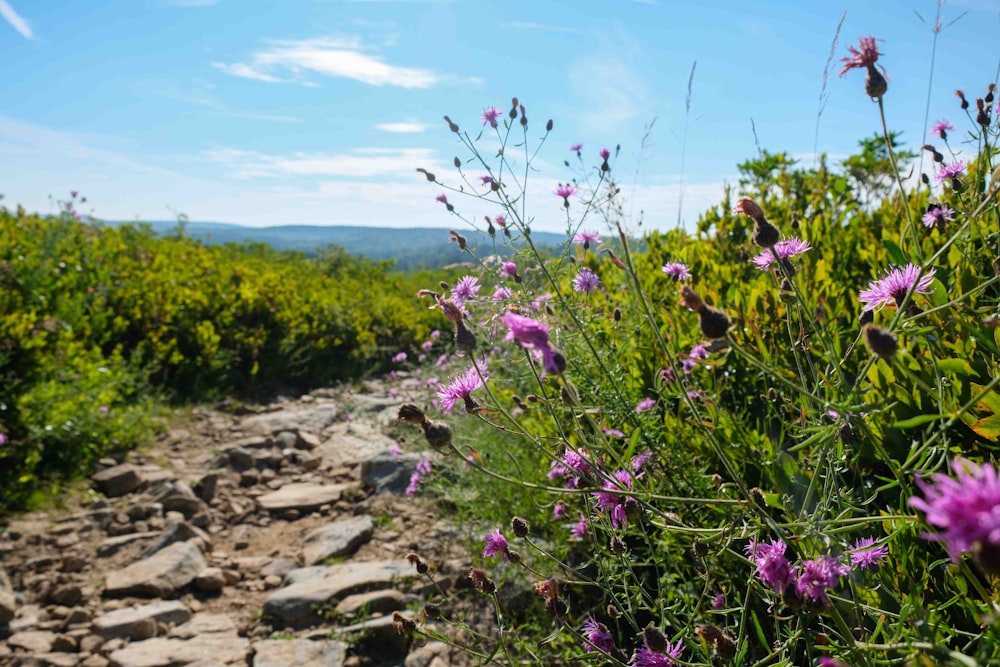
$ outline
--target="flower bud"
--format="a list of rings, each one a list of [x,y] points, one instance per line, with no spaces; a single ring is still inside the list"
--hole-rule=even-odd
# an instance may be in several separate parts
[[[890,358],[898,351],[898,343],[896,337],[888,330],[873,324],[866,324],[862,330],[866,343],[871,351],[881,358],[886,359]]]
[[[422,411],[415,405],[407,403],[402,405],[399,407],[397,416],[398,420],[421,425],[427,421],[426,417]]]
[[[451,131],[455,133],[459,133],[459,126],[452,121],[449,117],[445,114],[444,119],[448,124]]]
[[[514,516],[511,523],[512,531],[516,537],[523,538],[527,536],[529,532],[529,526],[526,520],[520,517]]]
[[[662,654],[666,654],[669,648],[668,642],[664,634],[658,629],[652,626],[647,626],[643,631],[644,642],[647,648],[651,651]]]
[[[393,612],[392,619],[392,626],[398,635],[410,635],[416,630],[416,625],[414,621],[404,616],[399,611]]]

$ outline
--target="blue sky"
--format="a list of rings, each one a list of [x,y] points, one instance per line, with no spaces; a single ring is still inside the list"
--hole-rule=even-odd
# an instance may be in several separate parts
[[[0,115],[0,189],[5,203],[47,213],[72,189],[88,197],[89,212],[102,219],[170,219],[179,211],[193,219],[260,226],[283,224],[356,224],[380,226],[455,226],[434,197],[441,191],[413,171],[420,166],[450,180],[454,155],[466,156],[441,118],[447,114],[465,129],[478,131],[484,106],[508,107],[514,94],[527,106],[530,139],[537,140],[550,117],[556,126],[539,155],[529,189],[536,229],[559,231],[566,218],[552,187],[573,175],[563,164],[571,145],[581,141],[586,164],[595,165],[600,147],[623,147],[614,171],[630,200],[634,223],[642,210],[645,228],[673,228],[677,221],[687,82],[696,60],[683,180],[685,221],[689,226],[703,209],[719,202],[722,184],[737,180],[736,164],[756,154],[752,118],[762,147],[811,161],[817,149],[841,159],[879,128],[877,107],[863,95],[863,72],[831,73],[816,144],[816,120],[825,67],[837,24],[846,11],[836,59],[863,34],[877,36],[890,77],[886,105],[890,123],[913,148],[922,144],[936,3],[931,0],[752,2],[745,0],[670,1],[286,0],[0,0],[0,76],[4,92]],[[999,69],[1000,1],[954,0],[944,5],[930,99],[930,122],[946,117],[962,130],[967,124],[951,91],[962,87],[970,98],[982,96]],[[452,198],[470,218],[500,212],[486,203]],[[640,146],[644,128],[656,119],[646,149]]]

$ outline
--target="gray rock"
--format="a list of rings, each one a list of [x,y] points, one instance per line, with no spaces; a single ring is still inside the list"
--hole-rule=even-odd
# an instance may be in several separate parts
[[[135,541],[153,539],[160,535],[160,533],[151,531],[150,532],[136,533],[112,537],[105,540],[97,547],[97,555],[100,557],[108,557],[115,554],[122,548]]]
[[[255,643],[253,647],[255,654],[252,663],[253,667],[343,667],[348,646],[345,642],[326,640],[312,641],[303,639],[293,640],[267,640]]]
[[[268,511],[277,512],[294,509],[304,511],[315,509],[325,504],[335,502],[340,499],[343,491],[349,485],[327,485],[311,483],[291,483],[282,487],[277,491],[263,495],[257,498],[257,503],[260,508]]]
[[[108,574],[105,589],[107,594],[113,596],[123,596],[130,595],[156,597],[168,597],[176,591],[191,582],[206,566],[206,562],[199,548],[192,542],[179,542],[170,545],[148,558],[136,562],[122,570],[113,571]]]
[[[254,467],[254,458],[250,451],[242,447],[236,446],[228,449],[228,457],[230,466],[236,471],[240,472],[248,470]]]
[[[377,493],[390,493],[399,494],[404,493],[410,482],[411,475],[415,472],[417,464],[426,456],[418,453],[407,453],[396,455],[390,454],[387,450],[361,461],[361,482],[367,488],[371,488]]]
[[[71,607],[77,604],[81,599],[83,595],[82,588],[77,584],[64,584],[57,587],[49,594],[49,600],[55,604]]]
[[[211,549],[211,539],[207,533],[185,522],[172,524],[165,529],[155,541],[144,550],[142,557],[147,558],[162,550],[171,544],[188,541],[194,539],[199,539],[203,540],[205,548]]]
[[[217,567],[208,567],[201,571],[195,579],[195,586],[203,591],[210,592],[219,592],[223,590],[226,584],[226,580],[221,569]]]
[[[16,600],[12,587],[5,571],[0,567],[0,626],[6,625],[16,616]]]
[[[350,595],[342,599],[335,608],[335,613],[340,616],[350,617],[362,612],[377,614],[387,614],[404,609],[412,598],[395,589],[386,589]]]
[[[393,653],[401,657],[407,654],[409,647],[410,637],[399,635],[395,630],[392,616],[383,616],[340,628],[339,630],[345,638],[355,634],[360,637],[359,644],[377,645],[381,651]],[[415,614],[411,611],[404,611],[400,614],[408,619],[413,620]]]
[[[330,435],[321,446],[319,452],[333,466],[354,465],[389,449],[396,443],[384,434],[380,428],[363,421],[357,421],[338,424],[327,431]]]
[[[218,473],[210,473],[203,476],[195,485],[193,489],[198,497],[206,503],[210,503],[214,499],[218,483],[219,477]]]
[[[404,561],[391,560],[340,564],[327,567],[310,567],[292,571],[285,577],[289,585],[272,593],[266,600],[263,607],[264,614],[275,619],[280,627],[302,628],[314,625],[323,621],[319,613],[322,607],[352,594],[389,587],[398,581],[414,576],[412,568]]]
[[[68,652],[53,652],[49,653],[32,655],[21,659],[16,663],[19,667],[76,667],[79,661],[79,657],[77,654]]]
[[[275,576],[283,579],[290,571],[300,568],[301,564],[298,560],[287,557],[276,558],[264,567],[259,570],[262,577]]]
[[[371,539],[374,529],[373,521],[369,515],[361,515],[329,524],[314,531],[305,538],[303,549],[303,558],[306,565],[314,565],[327,559],[349,555]]]
[[[297,406],[250,417],[244,420],[243,424],[245,428],[267,433],[275,433],[283,431],[306,431],[314,433],[321,433],[330,425],[338,420],[340,413],[338,406],[331,403],[313,405]]]
[[[412,650],[407,656],[404,663],[405,667],[431,667],[436,660],[442,662],[446,665],[451,663],[450,656],[451,647],[442,642],[434,641],[427,643],[425,646]]]
[[[173,638],[188,639],[201,635],[216,634],[237,634],[237,628],[233,620],[228,615],[205,612],[194,615],[191,620],[174,628],[168,635]]]
[[[172,667],[189,666],[246,665],[249,642],[238,635],[232,620],[221,614],[197,614],[189,621],[173,629],[167,637],[159,637],[132,643],[111,653],[109,657],[112,667]]]
[[[115,638],[126,638],[131,636],[133,627],[144,620],[150,619],[155,623],[178,624],[186,623],[191,617],[191,612],[184,604],[178,601],[160,601],[145,606],[124,608],[113,611],[103,615],[94,620],[92,628],[93,632],[105,641]]]
[[[12,634],[7,640],[8,646],[17,649],[21,649],[32,654],[39,654],[48,653],[52,650],[52,646],[56,636],[54,632],[39,630],[25,630]]]
[[[138,469],[133,464],[124,463],[98,472],[92,476],[92,479],[102,493],[108,497],[119,497],[137,490],[141,485],[143,480]]]

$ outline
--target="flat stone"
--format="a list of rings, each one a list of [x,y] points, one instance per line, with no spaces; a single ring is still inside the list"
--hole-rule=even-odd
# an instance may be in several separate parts
[[[0,567],[0,626],[6,625],[16,616],[16,602],[15,595],[6,572]]]
[[[277,620],[277,626],[298,628],[311,626],[324,621],[319,613],[322,607],[352,594],[390,587],[399,580],[415,576],[412,567],[404,561],[391,560],[340,564],[327,567],[300,568],[289,573],[286,578],[289,585],[272,593],[266,600],[263,607],[264,614]]]
[[[56,633],[40,630],[25,630],[12,634],[7,640],[7,644],[13,648],[18,648],[34,654],[40,654],[50,652],[56,637]]]
[[[211,539],[208,534],[186,522],[172,524],[165,529],[155,541],[146,548],[141,556],[148,558],[171,544],[179,542],[185,542],[192,539],[200,539],[204,541],[204,545],[207,549],[211,547]]]
[[[349,555],[371,539],[374,529],[372,518],[368,515],[362,515],[331,523],[312,532],[305,539],[303,550],[303,558],[306,565],[314,565],[327,559]]]
[[[233,620],[228,615],[206,612],[196,614],[187,622],[174,628],[169,632],[169,637],[181,639],[189,639],[196,636],[214,634],[237,634],[237,628]]]
[[[392,588],[350,595],[342,599],[335,608],[335,613],[340,616],[353,616],[363,611],[367,613],[386,614],[404,609],[409,602],[411,598],[400,591]]]
[[[184,604],[178,601],[160,601],[145,606],[124,608],[110,612],[99,617],[93,621],[92,631],[105,641],[115,638],[126,638],[131,636],[133,627],[145,619],[152,619],[155,623],[176,624],[186,623],[191,617],[191,612]]]
[[[314,641],[303,639],[293,640],[267,640],[255,643],[253,647],[255,652],[252,667],[287,667],[291,666],[302,667],[343,667],[348,646],[345,642],[329,640]]]
[[[378,494],[384,493],[403,494],[410,483],[411,476],[415,471],[418,463],[427,456],[419,453],[390,454],[389,450],[384,450],[361,461],[361,482],[367,488],[371,488]]]
[[[20,659],[16,664],[20,667],[74,667],[78,666],[80,655],[70,652],[51,652],[49,653],[32,655],[28,657]]]
[[[385,435],[380,428],[362,421],[337,424],[329,430],[330,437],[325,440],[318,451],[329,464],[337,466],[344,465],[354,465],[389,449],[395,445],[395,441]]]
[[[112,667],[212,667],[220,665],[246,665],[249,641],[237,635],[237,630],[231,619],[224,615],[218,614],[201,613],[194,616],[190,621],[174,628],[167,637],[158,637],[132,643],[111,653],[109,657]]]
[[[315,509],[325,504],[335,502],[340,499],[342,493],[349,485],[327,485],[304,482],[287,484],[277,491],[259,496],[257,502],[260,508],[269,511],[276,512],[294,509],[302,511]]]
[[[221,569],[217,567],[208,567],[201,571],[195,579],[195,586],[203,591],[210,592],[219,592],[223,590],[226,584],[226,580]]]
[[[135,541],[153,539],[161,534],[154,531],[149,532],[135,533],[108,538],[101,543],[97,548],[97,555],[100,557],[107,557],[116,553],[122,548]]]
[[[244,428],[251,429],[267,433],[276,433],[282,431],[306,431],[314,433],[321,433],[330,425],[338,421],[340,415],[340,411],[337,405],[332,403],[321,404],[283,409],[246,418],[243,422]]]
[[[207,565],[200,549],[192,542],[179,542],[170,545],[148,558],[138,561],[123,569],[110,572],[107,577],[105,593],[112,596],[123,596],[130,595],[154,597],[168,597],[191,582]]]
[[[93,475],[92,479],[102,493],[108,497],[117,497],[125,495],[138,489],[143,480],[137,467],[129,463],[124,463],[98,472]]]
[[[82,599],[83,593],[82,588],[77,584],[70,583],[61,585],[55,588],[49,595],[50,601],[56,604],[71,607],[77,604]]]

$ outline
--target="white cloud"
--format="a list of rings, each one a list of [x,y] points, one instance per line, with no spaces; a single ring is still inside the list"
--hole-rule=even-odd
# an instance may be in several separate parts
[[[362,178],[394,176],[414,176],[417,166],[433,170],[438,168],[433,149],[410,149],[361,148],[338,154],[314,153],[296,153],[289,155],[270,155],[254,151],[221,147],[204,152],[203,157],[209,161],[226,167],[233,178],[244,179],[298,177],[328,177],[332,176]]]
[[[177,100],[208,109],[220,115],[264,121],[291,123],[301,123],[302,119],[292,116],[276,114],[265,114],[234,109],[208,96],[177,93],[160,93],[165,97]]]
[[[15,11],[6,0],[0,0],[0,17],[4,18],[12,27],[26,39],[33,39],[33,32],[29,24],[19,15]]]
[[[588,129],[604,131],[612,130],[630,121],[651,116],[654,96],[645,81],[623,61],[609,54],[587,56],[573,64],[570,73],[570,82],[579,96],[586,100],[579,117]]]
[[[409,89],[430,87],[448,78],[429,70],[397,66],[386,63],[376,55],[365,53],[361,44],[356,40],[319,38],[310,40],[276,42],[273,46],[253,54],[248,63],[212,63],[214,67],[234,76],[269,82],[289,81],[299,83],[307,83],[304,76],[309,73],[338,78],[347,78],[375,86],[395,86]]]
[[[409,121],[404,122],[395,122],[376,124],[375,128],[385,132],[396,133],[420,133],[426,131],[427,127],[424,123]]]

